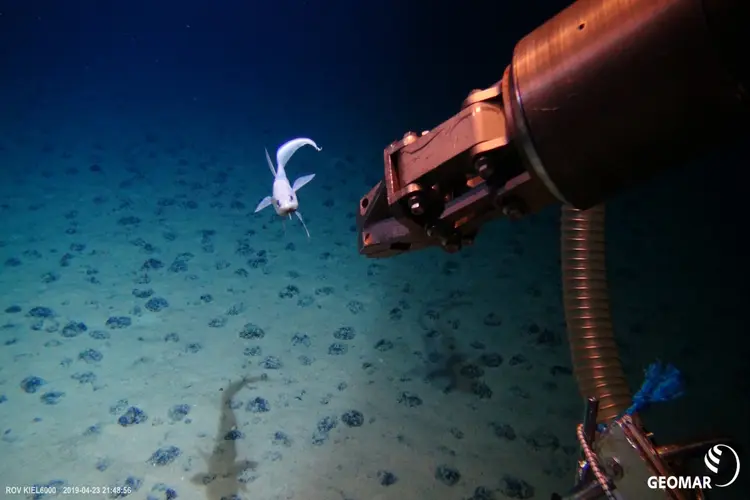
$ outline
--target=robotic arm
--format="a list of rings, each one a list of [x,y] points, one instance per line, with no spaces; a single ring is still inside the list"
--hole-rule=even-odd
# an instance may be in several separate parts
[[[473,241],[484,222],[501,217],[520,218],[558,201],[583,211],[668,167],[683,162],[747,127],[750,59],[746,52],[746,35],[750,27],[749,2],[742,0],[579,0],[519,41],[500,81],[487,89],[471,91],[457,114],[428,132],[409,132],[384,150],[385,178],[360,200],[358,215],[358,252],[368,257],[386,257],[435,245],[452,252]]]
[[[598,217],[596,207],[612,195],[747,131],[750,108],[750,59],[745,38],[750,31],[750,0],[579,0],[519,41],[500,81],[487,89],[471,91],[457,114],[428,132],[409,132],[384,150],[384,178],[360,200],[357,217],[359,253],[372,258],[388,257],[436,245],[452,253],[473,242],[482,225],[500,217],[521,218],[557,201],[582,214],[571,219],[582,230]],[[652,476],[667,477],[688,456],[700,455],[723,441],[710,439],[679,446],[658,446],[635,417],[618,412],[629,397],[614,346],[609,318],[585,309],[592,292],[600,303],[607,303],[606,289],[564,289],[566,301],[587,314],[572,321],[586,335],[577,337],[568,317],[575,366],[577,349],[583,361],[576,371],[588,373],[598,395],[587,397],[585,417],[577,432],[582,451],[573,492],[552,499],[703,499],[703,488],[651,489],[646,485]],[[604,270],[586,262],[589,256],[604,249],[585,243],[570,250],[575,264],[568,270],[575,283],[606,282]],[[601,382],[608,378],[617,382],[612,387]],[[601,433],[599,422],[608,423]]]

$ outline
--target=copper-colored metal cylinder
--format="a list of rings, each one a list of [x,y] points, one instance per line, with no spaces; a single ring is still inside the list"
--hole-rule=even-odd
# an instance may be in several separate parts
[[[561,237],[563,291],[564,307],[574,370],[581,394],[585,398],[594,397],[599,400],[598,423],[607,422],[617,417],[629,407],[632,401],[631,393],[622,368],[613,332],[606,275],[604,229],[605,211],[603,205],[598,205],[588,210],[580,210],[567,206],[562,208]]]
[[[512,111],[514,140],[520,145],[533,172],[560,201],[580,209],[590,208],[620,191],[695,156],[715,144],[746,131],[750,92],[747,81],[748,65],[746,34],[750,28],[748,0],[579,0],[522,39],[515,48],[509,79],[510,95],[506,103]]]

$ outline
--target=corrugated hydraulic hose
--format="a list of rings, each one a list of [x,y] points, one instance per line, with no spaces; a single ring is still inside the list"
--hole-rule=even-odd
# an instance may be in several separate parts
[[[630,390],[625,378],[614,337],[609,304],[609,296],[606,278],[604,224],[605,213],[603,204],[587,210],[580,210],[564,205],[562,209],[561,228],[562,273],[564,306],[574,371],[581,394],[584,398],[595,397],[600,400],[598,423],[608,422],[617,417],[630,406],[632,399]]]

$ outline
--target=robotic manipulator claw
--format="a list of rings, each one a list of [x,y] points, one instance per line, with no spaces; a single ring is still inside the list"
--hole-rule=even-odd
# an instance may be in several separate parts
[[[750,2],[744,0],[635,0],[628,2],[578,0],[520,40],[514,48],[513,56],[500,81],[487,89],[470,92],[458,113],[429,132],[407,134],[384,149],[384,179],[360,200],[357,219],[359,252],[368,257],[387,257],[436,245],[452,253],[473,242],[482,224],[499,217],[518,218],[538,211],[556,201],[584,211],[673,165],[683,164],[730,137],[747,137],[750,105],[750,61],[744,48],[750,23]]]
[[[473,243],[481,225],[490,220],[504,216],[513,219],[537,211],[555,200],[536,178],[529,174],[508,133],[508,117],[502,102],[502,94],[506,79],[487,89],[473,91],[463,103],[461,111],[434,129],[420,134],[409,132],[384,150],[385,177],[360,200],[357,221],[360,253],[373,258],[386,257],[437,245],[450,253]]]

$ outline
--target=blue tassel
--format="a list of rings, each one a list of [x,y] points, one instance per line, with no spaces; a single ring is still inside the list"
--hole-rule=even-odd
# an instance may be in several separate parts
[[[684,394],[684,389],[681,374],[672,364],[664,365],[659,362],[655,362],[648,367],[645,373],[646,376],[641,388],[634,396],[632,405],[625,411],[623,415],[631,415],[641,411],[652,403],[668,401],[678,398]],[[600,430],[606,427],[602,424]]]
[[[641,388],[634,396],[632,404],[624,414],[631,415],[644,409],[653,402],[662,402],[676,399],[684,394],[682,379],[680,372],[671,364],[665,366],[658,362],[655,362],[650,365],[646,371],[646,378]]]

